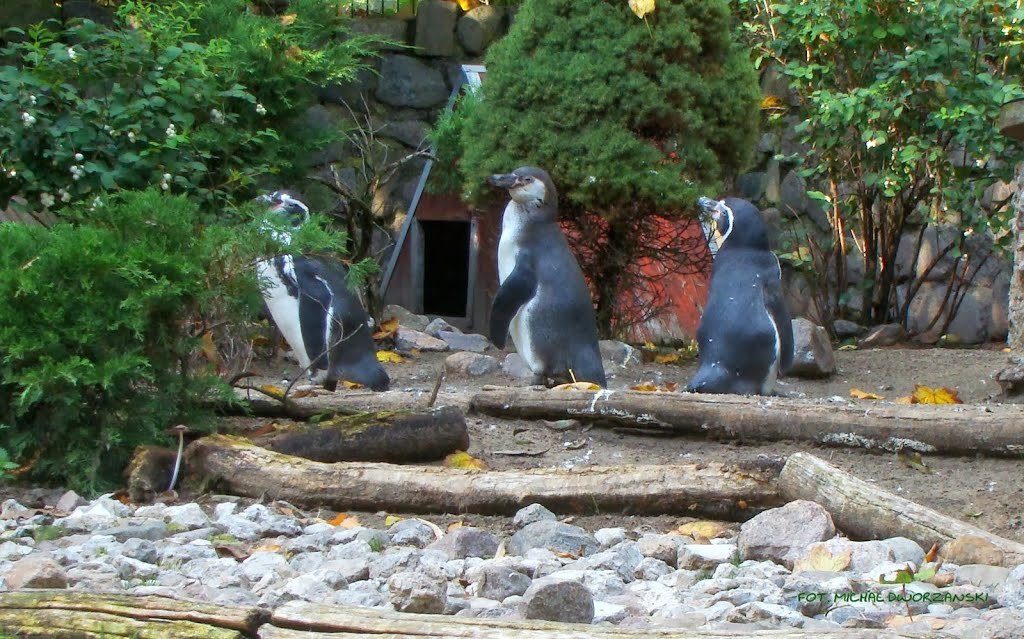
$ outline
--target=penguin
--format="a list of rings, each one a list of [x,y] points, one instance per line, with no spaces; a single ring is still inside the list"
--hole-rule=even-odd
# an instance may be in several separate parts
[[[325,389],[334,391],[339,380],[357,382],[375,391],[388,391],[390,379],[378,360],[372,339],[369,317],[356,296],[348,289],[346,281],[347,271],[340,263],[325,259],[286,254],[259,261],[257,271],[266,307],[275,324],[294,352],[299,363],[315,383],[322,384]],[[309,208],[285,190],[256,198],[285,219],[284,228],[267,226],[265,230],[283,244],[290,244],[291,232],[309,219]]]
[[[697,204],[714,222],[717,233],[717,250],[713,263],[709,297],[698,328],[699,364],[697,372],[686,388],[688,392],[773,395],[777,379],[792,365],[794,347],[791,317],[783,297],[780,262],[770,248],[766,226],[757,208],[745,200],[730,197],[720,201],[702,197]]]
[[[534,373],[532,383],[548,385],[549,382],[588,381],[606,387],[606,379],[599,348],[595,315],[588,286],[563,234],[556,221],[558,204],[557,190],[546,171],[533,167],[521,167],[509,174],[489,176],[488,181],[492,186],[508,190],[511,199],[504,210],[498,252],[499,288],[492,304],[490,319],[490,336],[496,346],[503,348],[510,333],[517,350]]]

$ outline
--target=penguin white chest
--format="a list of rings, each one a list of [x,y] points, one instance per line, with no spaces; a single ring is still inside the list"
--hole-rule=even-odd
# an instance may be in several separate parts
[[[510,200],[503,214],[502,230],[498,248],[498,270],[499,284],[503,283],[515,269],[522,235],[524,213],[518,203]],[[509,324],[509,334],[519,354],[534,373],[543,370],[544,366],[534,349],[529,328],[532,312],[536,306],[536,296],[520,308]]]
[[[274,322],[293,351],[295,356],[303,368],[309,367],[310,362],[302,336],[298,297],[289,294],[286,284],[278,273],[273,259],[259,261],[256,266],[263,297]],[[290,256],[285,256],[285,269],[292,269],[291,277],[294,281],[294,270]]]

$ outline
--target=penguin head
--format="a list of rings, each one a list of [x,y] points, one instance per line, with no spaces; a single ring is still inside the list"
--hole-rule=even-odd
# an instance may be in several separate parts
[[[535,167],[524,166],[516,169],[512,173],[503,175],[493,175],[488,178],[488,182],[493,186],[507,189],[512,200],[522,205],[530,205],[557,211],[558,199],[557,191],[547,172],[542,169]]]
[[[715,222],[717,239],[720,249],[727,245],[731,247],[741,247],[770,250],[767,227],[762,218],[758,209],[748,201],[740,198],[726,198],[722,200],[715,200],[702,196],[698,201],[698,207]]]
[[[259,196],[256,201],[269,205],[272,212],[280,214],[292,228],[298,228],[308,221],[310,215],[308,207],[292,192],[281,190]]]

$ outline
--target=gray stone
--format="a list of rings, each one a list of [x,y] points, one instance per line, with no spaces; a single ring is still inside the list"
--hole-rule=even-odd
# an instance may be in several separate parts
[[[428,140],[427,136],[430,128],[428,124],[420,120],[398,120],[389,122],[379,131],[381,136],[393,139],[412,149],[418,149],[425,146]]]
[[[559,580],[553,577],[546,577],[534,582],[524,594],[524,613],[526,618],[571,623],[591,623],[595,613],[594,599],[587,587],[575,581]]]
[[[808,198],[806,194],[807,189],[806,180],[795,170],[790,170],[783,179],[780,186],[780,208],[783,214],[790,217],[799,217],[806,211],[808,204]]]
[[[442,340],[430,336],[423,332],[399,326],[396,336],[396,348],[401,351],[410,351],[415,350],[427,352],[442,352],[450,350],[448,344]]]
[[[20,2],[8,2],[0,3],[0,29],[15,27],[25,29],[31,25],[51,19],[61,19],[61,10],[50,0],[25,0]]]
[[[517,511],[513,518],[513,528],[520,529],[530,524],[540,521],[556,521],[557,519],[554,513],[553,513],[541,504],[533,503]]]
[[[996,598],[1001,606],[1008,607],[1020,608],[1024,607],[1024,564],[1014,567],[1008,574],[1004,582],[996,590]]]
[[[954,583],[958,585],[971,585],[993,593],[1008,581],[1011,570],[1001,566],[992,566],[977,564],[961,565],[956,572]]]
[[[80,506],[86,503],[85,499],[72,490],[69,490],[62,495],[55,504],[55,511],[60,512],[67,513],[71,512]]]
[[[626,538],[626,533],[625,528],[618,527],[614,528],[603,528],[599,529],[594,532],[594,538],[598,541],[602,548],[609,548],[623,542]]]
[[[375,580],[385,580],[395,573],[405,570],[413,570],[418,566],[422,552],[415,548],[387,548],[380,556],[369,563],[368,570],[368,578]]]
[[[406,545],[418,548],[423,548],[432,543],[437,539],[433,528],[432,528],[423,521],[418,519],[404,519],[392,525],[388,530],[388,534],[392,543],[400,545]]]
[[[445,370],[449,375],[461,377],[478,377],[494,373],[498,368],[498,361],[493,357],[479,353],[471,352],[457,352],[445,358]]]
[[[399,325],[403,327],[417,331],[422,331],[426,330],[431,321],[424,315],[418,315],[398,305],[386,305],[383,310],[381,317],[386,319],[395,318],[399,320]]]
[[[925,556],[925,552],[918,543],[904,537],[893,537],[881,541],[889,547],[893,554],[893,561],[900,562],[911,562],[915,565],[919,566],[923,563]]]
[[[447,582],[443,573],[419,569],[415,571],[405,571],[394,574],[387,580],[387,587],[392,605],[400,612],[438,614],[443,612],[447,598]]]
[[[25,518],[29,517],[30,509],[22,505],[13,499],[6,499],[0,505],[0,520],[5,521]]]
[[[473,55],[481,54],[500,33],[504,12],[501,7],[490,5],[482,5],[472,9],[459,19],[456,26],[456,33],[460,43],[465,51]]]
[[[509,353],[502,361],[501,366],[502,372],[506,375],[515,379],[532,379],[533,373],[520,354],[516,353]]]
[[[181,505],[168,507],[163,514],[164,518],[171,523],[189,530],[193,529],[202,528],[210,526],[212,522],[201,507],[195,503],[190,503]]]
[[[771,132],[767,132],[762,134],[758,141],[757,152],[763,154],[774,154],[778,145],[778,138],[777,134]]]
[[[440,338],[439,332],[443,331],[454,333],[461,333],[461,331],[442,318],[438,317],[430,321],[422,331],[432,336]]]
[[[893,323],[878,326],[871,329],[868,333],[858,344],[858,348],[863,349],[887,347],[903,342],[907,337],[906,332],[900,324]]]
[[[641,538],[637,541],[637,548],[643,556],[660,560],[672,567],[676,569],[679,549],[682,538],[675,535],[648,535]]]
[[[841,339],[858,336],[864,329],[862,326],[852,321],[841,319],[833,320],[833,330],[838,338]]]
[[[19,559],[32,553],[33,549],[29,546],[11,541],[5,541],[0,544],[0,561],[10,561]]]
[[[15,561],[4,577],[4,582],[9,590],[18,590],[28,588],[48,588],[59,589],[68,587],[68,577],[58,563],[51,558],[40,556],[30,556]]]
[[[523,555],[532,548],[544,548],[557,552],[565,552],[577,555],[589,555],[597,551],[599,544],[595,538],[580,527],[555,521],[540,521],[529,524],[518,531],[511,537],[508,546],[509,553],[515,555]]]
[[[787,576],[782,587],[785,603],[802,614],[808,616],[813,616],[824,613],[833,605],[836,593],[853,593],[864,589],[852,579],[850,574],[818,571],[804,571]]]
[[[326,558],[325,553],[318,551],[309,551],[296,553],[289,560],[289,566],[297,573],[301,574],[310,572],[318,568],[325,562]]]
[[[298,118],[300,127],[324,135],[330,135],[342,127],[349,115],[347,110],[332,104],[317,104],[307,108]],[[333,140],[324,148],[320,149],[309,155],[308,164],[312,166],[324,165],[343,161],[350,156],[352,152],[347,144],[340,140]]]
[[[1009,275],[1004,273],[996,277],[992,285],[991,331],[990,338],[997,341],[1006,341],[1009,328],[1009,297],[1010,279]]]
[[[87,19],[104,26],[111,27],[115,27],[115,15],[113,10],[106,6],[102,6],[92,0],[64,0],[62,3],[62,17],[65,22],[77,19]]]
[[[390,41],[379,48],[385,51],[403,51],[408,39],[409,21],[392,17],[381,17],[363,16],[358,19],[349,21],[348,25],[353,34],[366,35],[374,35]]]
[[[437,337],[446,342],[452,350],[461,351],[467,351],[475,353],[482,353],[492,347],[487,338],[479,334],[464,334],[460,332],[446,331],[438,331]],[[495,359],[495,369],[498,363]]]
[[[243,576],[251,582],[256,583],[264,580],[271,581],[295,577],[295,572],[284,556],[274,552],[260,551],[253,554],[240,563]]]
[[[377,73],[371,68],[357,70],[353,78],[345,82],[333,83],[318,89],[317,94],[320,100],[326,103],[342,105],[352,109],[356,113],[364,112],[369,105],[366,97],[372,95],[377,85]],[[390,132],[381,130],[381,135],[386,135]],[[352,21],[353,26],[361,21]]]
[[[499,546],[499,539],[487,531],[473,527],[462,527],[449,532],[439,540],[430,545],[428,549],[440,551],[450,559],[464,559],[468,557],[493,557]]]
[[[771,159],[766,166],[765,175],[765,179],[764,200],[773,205],[779,205],[781,201],[781,180],[780,165],[779,161],[775,159]]]
[[[594,613],[592,621],[595,624],[617,624],[629,616],[631,612],[627,606],[615,603],[600,601],[594,601]]]
[[[212,559],[217,557],[217,553],[210,542],[205,540],[200,540],[184,544],[164,544],[158,549],[159,555],[159,563],[162,567],[169,568],[197,559]]]
[[[797,318],[792,320],[792,324],[794,343],[794,362],[786,374],[802,378],[819,378],[831,376],[836,370],[836,363],[834,354],[826,329],[804,318]]]
[[[926,282],[922,284],[911,301],[908,315],[907,328],[918,340],[928,343],[934,343],[941,335],[943,326],[950,310],[947,300],[947,282]],[[971,288],[963,298],[945,333],[957,336],[958,343],[969,344],[978,344],[987,341],[991,332],[992,289],[976,286]]]
[[[144,539],[135,538],[126,540],[121,549],[121,555],[130,558],[149,563],[155,564],[159,562],[159,553],[156,546],[152,541]]]
[[[699,569],[715,569],[719,564],[728,563],[736,556],[737,546],[731,544],[723,545],[697,544],[685,544],[678,549],[677,568],[690,570]]]
[[[799,627],[803,625],[804,619],[803,615],[784,605],[755,601],[740,605],[725,615],[725,620],[731,622],[747,622],[768,621],[775,625],[781,625]]]
[[[626,367],[631,365],[640,363],[640,354],[638,350],[630,345],[618,340],[599,340],[599,347],[601,354],[603,360],[608,361],[615,366]]]
[[[364,542],[371,550],[375,549],[381,549],[391,544],[391,540],[388,534],[383,531],[372,529],[363,529],[356,535],[356,540]]]
[[[113,558],[113,564],[117,570],[118,577],[125,580],[144,580],[155,579],[161,570],[156,565],[128,557],[122,556],[118,556]]]
[[[452,56],[455,52],[455,31],[458,8],[457,3],[446,0],[424,0],[417,4],[415,45],[423,56]]]
[[[352,558],[333,559],[327,561],[322,564],[321,569],[328,570],[333,574],[350,583],[366,580],[370,578],[370,559],[367,557],[354,557]]]
[[[633,542],[622,542],[608,549],[589,556],[576,562],[582,567],[593,570],[609,570],[615,573],[625,583],[635,580],[635,571],[644,557]]]
[[[674,568],[666,562],[656,558],[647,556],[643,558],[634,571],[634,578],[640,580],[655,581],[674,572]]]
[[[530,576],[514,568],[514,562],[499,560],[493,560],[485,563],[466,571],[466,579],[473,589],[476,596],[502,601],[511,596],[524,594],[532,582]]]
[[[95,534],[112,536],[119,542],[124,542],[130,539],[141,539],[153,541],[159,540],[168,536],[169,532],[167,526],[164,522],[156,520],[143,520],[136,523],[130,523],[96,530]]]
[[[774,561],[791,569],[794,561],[799,558],[811,543],[828,540],[835,536],[836,530],[829,513],[817,503],[804,500],[796,500],[782,507],[769,510],[759,514],[742,525],[738,539],[738,548],[742,559],[761,559]]]
[[[764,195],[767,184],[767,173],[755,171],[743,174],[738,177],[736,181],[736,187],[741,197],[756,203]]]

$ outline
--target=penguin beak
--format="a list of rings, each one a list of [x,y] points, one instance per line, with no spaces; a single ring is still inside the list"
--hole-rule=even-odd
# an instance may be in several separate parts
[[[511,189],[522,184],[519,176],[512,174],[496,175],[491,175],[487,180],[489,184],[495,187],[507,189]]]
[[[722,202],[706,197],[702,197],[698,199],[697,203],[704,215],[710,216],[717,224],[724,213],[724,205]]]

